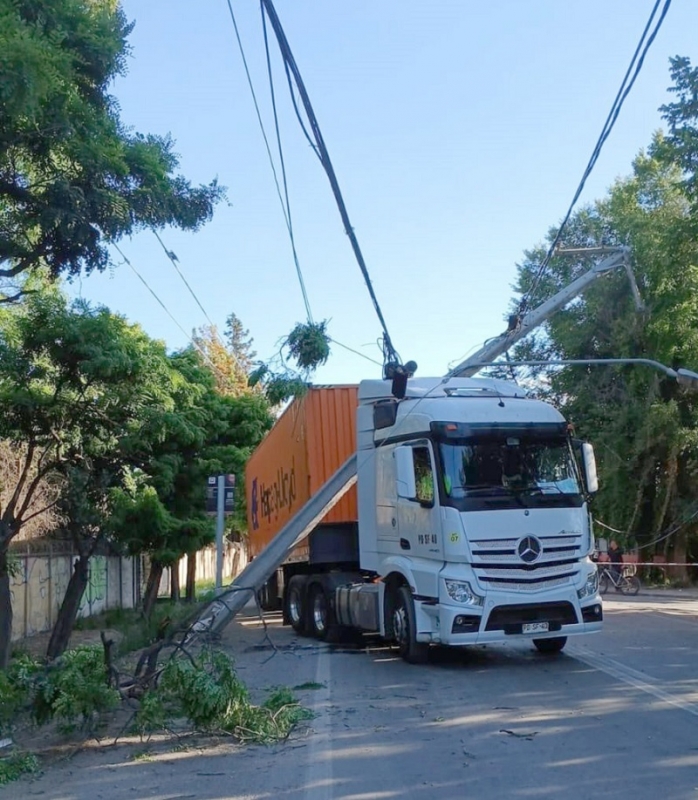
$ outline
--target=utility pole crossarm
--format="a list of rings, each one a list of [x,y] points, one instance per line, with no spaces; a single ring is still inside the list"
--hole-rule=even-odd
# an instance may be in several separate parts
[[[628,260],[629,247],[617,248],[594,248],[558,251],[562,254],[574,255],[596,253],[609,255],[556,294],[522,317],[518,326],[485,343],[482,348],[449,371],[448,377],[469,377],[475,374],[482,368],[481,364],[492,362],[508,350],[516,343],[542,324],[586,289],[590,284],[603,275],[619,267],[625,267],[631,282],[631,287],[636,304],[641,307],[639,292]]]

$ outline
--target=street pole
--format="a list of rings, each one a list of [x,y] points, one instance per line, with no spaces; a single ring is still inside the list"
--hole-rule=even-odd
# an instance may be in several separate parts
[[[218,591],[222,588],[223,568],[223,539],[225,523],[225,475],[221,474],[217,476],[217,507],[216,530],[216,581],[215,586]]]

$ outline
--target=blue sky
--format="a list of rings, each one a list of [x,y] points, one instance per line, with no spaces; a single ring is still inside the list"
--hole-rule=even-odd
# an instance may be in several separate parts
[[[276,0],[275,4],[309,92],[394,343],[403,358],[417,360],[420,375],[444,374],[449,364],[503,329],[518,260],[564,215],[655,0]],[[162,235],[212,320],[220,325],[233,310],[250,330],[260,357],[272,356],[280,339],[306,316],[283,218],[225,0],[124,0],[125,13],[135,22],[128,74],[113,86],[125,122],[141,132],[172,133],[184,175],[198,183],[217,177],[228,189],[229,204],[219,206],[214,220],[195,235],[166,229]],[[314,318],[328,320],[332,338],[377,360],[380,329],[323,171],[299,128],[277,68],[277,93],[297,245]],[[668,58],[679,53],[698,61],[698,2],[675,0],[581,200],[600,198],[615,179],[628,173],[633,158],[662,123],[657,108],[668,99]],[[70,291],[123,313],[174,349],[188,340],[126,266],[73,283]],[[120,242],[122,248],[187,332],[207,321],[149,231]],[[273,132],[258,1],[232,0],[269,135]],[[330,361],[315,376],[318,383],[352,382],[379,375],[379,367],[335,345]],[[278,69],[278,53],[272,42],[272,56]]]

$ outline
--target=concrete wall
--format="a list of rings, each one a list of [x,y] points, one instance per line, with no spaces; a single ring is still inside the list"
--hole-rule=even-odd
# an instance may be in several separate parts
[[[41,551],[36,552],[37,542],[27,543],[26,551],[14,549],[11,556],[18,562],[17,575],[11,579],[13,615],[12,641],[52,630],[70,578],[75,555],[63,545],[46,542]],[[90,560],[89,580],[79,611],[79,617],[92,616],[114,608],[134,608],[139,604],[147,574],[147,560],[140,566],[137,559],[114,556],[95,555]],[[223,575],[225,583],[237,576],[247,564],[246,550],[243,544],[225,542]],[[201,551],[197,555],[197,581],[215,581],[216,555],[215,546]],[[170,571],[165,569],[159,591],[160,595],[170,595]],[[181,590],[186,585],[186,558],[179,563]]]
[[[49,546],[44,553],[30,553],[12,552],[18,564],[17,575],[11,579],[11,590],[13,609],[12,641],[52,629],[54,624],[69,581],[75,556],[69,552],[54,552]],[[89,581],[79,611],[79,617],[91,616],[112,608],[132,608],[138,603],[139,593],[135,564],[133,559],[114,556],[95,556],[91,559]]]
[[[247,565],[247,552],[245,546],[241,543],[233,543],[226,540],[224,547],[223,580],[224,584],[235,578]],[[216,569],[216,550],[214,545],[197,552],[196,581],[215,581]],[[170,577],[170,570],[164,570],[159,589],[159,595],[169,595],[171,590]],[[180,586],[183,594],[186,585],[187,559],[185,558],[179,561],[179,570]]]

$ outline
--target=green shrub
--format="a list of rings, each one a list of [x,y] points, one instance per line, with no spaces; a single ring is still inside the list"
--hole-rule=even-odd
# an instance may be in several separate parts
[[[17,709],[21,706],[27,707],[35,724],[42,725],[56,719],[62,731],[71,731],[77,726],[90,725],[98,715],[116,707],[121,699],[118,691],[108,686],[107,677],[102,648],[98,646],[81,646],[66,652],[52,664],[45,665],[25,655],[14,660],[0,685],[0,693]]]
[[[10,782],[19,779],[22,775],[36,773],[39,768],[39,763],[35,755],[24,753],[15,753],[7,757],[0,759],[0,786],[3,786]]]
[[[248,691],[235,672],[233,662],[223,653],[206,649],[195,660],[174,659],[167,665],[157,687],[146,694],[135,720],[134,728],[141,735],[165,728],[169,720],[185,719],[199,732],[223,731],[235,734],[242,740],[268,743],[286,738],[295,725],[312,714],[301,707],[287,688],[277,689],[261,707],[250,703]]]

